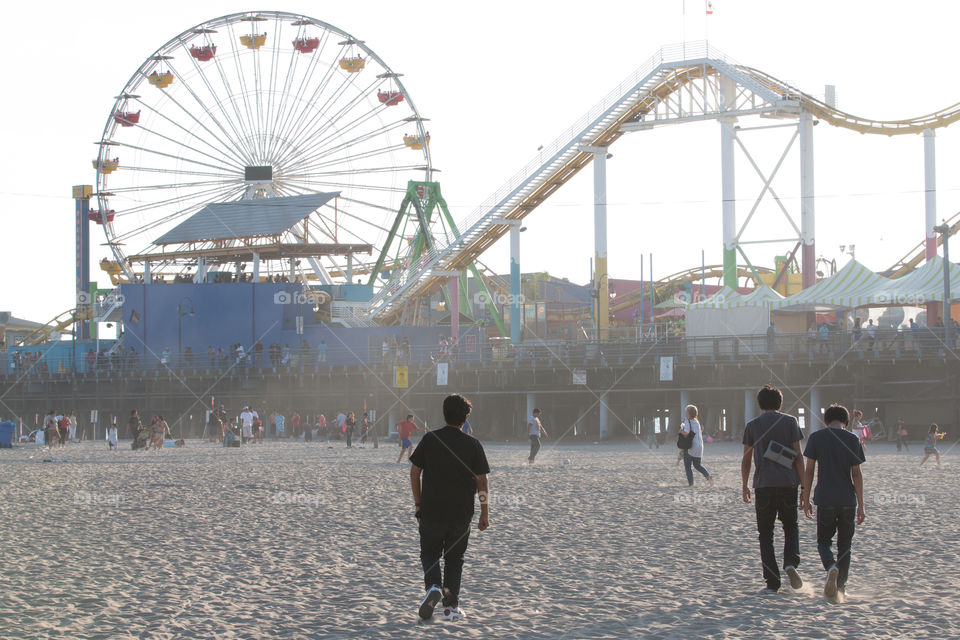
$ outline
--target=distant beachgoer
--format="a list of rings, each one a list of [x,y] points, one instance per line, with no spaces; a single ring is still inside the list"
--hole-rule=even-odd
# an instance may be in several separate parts
[[[801,493],[798,505],[798,486],[803,483],[804,473],[800,443],[803,437],[795,417],[780,412],[783,398],[780,389],[767,384],[756,394],[762,415],[746,424],[743,437],[743,454],[741,463],[742,499],[745,504],[751,502],[751,493],[748,484],[752,463],[756,468],[753,479],[756,518],[760,546],[763,577],[766,583],[766,591],[776,593],[781,588],[781,577],[774,548],[774,526],[777,519],[781,521],[784,534],[783,568],[795,590],[801,588],[803,583],[797,569],[800,561],[799,544],[798,509],[804,509],[806,497]]]
[[[285,419],[283,415],[278,412],[274,416],[274,421],[276,437],[281,439],[285,437]]]
[[[327,421],[325,415],[321,413],[318,413],[316,422],[316,426],[318,434],[318,438],[322,439],[325,441],[329,441],[329,434]]]
[[[57,434],[59,441],[59,447],[63,448],[68,440],[69,428],[70,425],[69,416],[63,415],[58,417],[57,425],[58,424]]]
[[[364,412],[361,418],[360,425],[360,442],[359,447],[364,449],[371,427],[371,423],[368,412]]]
[[[118,450],[118,430],[115,424],[112,424],[107,431],[107,438],[108,446],[109,450]]]
[[[346,444],[347,448],[352,448],[352,441],[356,425],[355,412],[348,412],[344,424],[344,431],[346,438]]]
[[[137,409],[133,409],[127,425],[127,435],[134,439],[136,439],[142,427],[142,423],[138,415]]]
[[[908,435],[908,432],[905,427],[903,418],[901,416],[898,420],[897,433],[897,451],[899,452],[903,449],[909,452],[909,447],[906,439]]]
[[[242,441],[244,444],[250,441],[253,437],[253,429],[254,417],[248,406],[245,406],[239,416],[240,420]]]
[[[76,410],[71,410],[70,414],[68,417],[69,422],[68,433],[68,439],[71,441],[76,441],[77,439],[78,419],[76,415]]]
[[[685,409],[685,419],[681,427],[681,433],[686,437],[693,433],[693,439],[690,448],[682,450],[684,465],[688,486],[692,487],[694,483],[693,467],[709,481],[710,486],[714,486],[714,481],[710,474],[701,464],[704,448],[704,443],[701,426],[697,418],[699,409],[694,405],[688,405]]]
[[[413,450],[413,446],[410,437],[413,431],[420,430],[413,420],[415,416],[408,414],[405,420],[400,422],[397,426],[398,430],[398,440],[401,450],[397,463],[401,463],[404,453],[408,453],[408,460]]]
[[[813,517],[813,504],[817,504],[817,543],[822,565],[828,573],[823,595],[832,599],[845,593],[851,559],[852,540],[856,524],[862,524],[865,518],[862,474],[859,466],[865,461],[864,451],[858,439],[845,429],[849,421],[848,409],[839,405],[831,405],[824,413],[826,428],[813,432],[810,436],[803,454],[807,458],[801,499],[806,517]],[[816,466],[817,483],[811,502],[809,495]],[[831,551],[834,533],[837,537],[837,556]]]
[[[932,424],[925,438],[924,445],[924,456],[920,464],[921,467],[931,455],[935,456],[936,461],[938,468],[940,465],[940,452],[936,447],[937,441],[943,439],[946,434],[944,432],[940,432],[937,424]]]
[[[855,409],[852,414],[852,423],[851,430],[858,438],[862,446],[865,446],[868,438],[869,430],[862,422],[862,411],[858,409]]]
[[[476,439],[463,433],[461,428],[472,408],[471,403],[463,396],[456,394],[447,397],[442,404],[446,426],[426,433],[410,458],[411,464],[410,478],[420,538],[420,553],[426,592],[418,611],[419,617],[424,620],[432,618],[435,606],[442,601],[444,620],[456,620],[464,617],[459,601],[463,565],[474,511],[474,496],[478,495],[481,510],[477,527],[479,531],[487,530],[489,523],[487,475],[490,471],[483,447]],[[445,563],[441,572],[441,557]]]
[[[44,421],[44,442],[51,450],[57,446],[59,438],[57,421],[54,410],[50,410]]]
[[[527,425],[530,443],[530,452],[528,458],[528,464],[534,464],[536,456],[541,447],[541,434],[544,438],[548,435],[540,420],[541,412],[540,408],[535,408],[532,414],[528,419]]]
[[[300,414],[295,410],[291,417],[292,436],[295,438],[299,438],[301,434],[301,418]]]

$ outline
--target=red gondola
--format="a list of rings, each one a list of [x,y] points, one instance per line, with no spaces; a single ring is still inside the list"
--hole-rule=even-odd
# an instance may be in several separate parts
[[[208,61],[212,59],[216,53],[217,49],[215,45],[205,45],[200,47],[194,46],[190,47],[190,55],[199,61]]]
[[[404,100],[404,96],[402,92],[394,90],[389,91],[378,91],[378,98],[380,102],[387,106],[395,106]]]
[[[316,50],[319,45],[319,38],[315,37],[310,38],[299,38],[293,41],[294,48],[301,53],[310,53]]]
[[[98,224],[103,224],[103,221],[101,217],[101,212],[98,210],[90,210],[88,214],[89,220],[94,222]],[[106,214],[106,219],[108,223],[112,223],[114,219],[115,215],[115,210],[109,210]]]
[[[139,122],[140,111],[134,112],[121,112],[119,111],[114,113],[114,121],[124,127],[129,127],[133,126]]]

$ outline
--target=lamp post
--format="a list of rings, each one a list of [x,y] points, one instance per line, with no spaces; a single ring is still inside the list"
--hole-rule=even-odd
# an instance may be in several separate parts
[[[941,225],[932,227],[934,231],[941,234],[941,241],[943,249],[943,292],[942,315],[944,327],[944,334],[945,346],[951,345],[952,322],[950,304],[950,278],[949,243],[950,227],[944,221]]]
[[[182,317],[186,315],[193,317],[195,313],[193,306],[192,299],[185,296],[178,302],[177,309],[177,330],[178,342],[177,359],[181,369],[183,364],[182,333]],[[185,300],[189,305],[189,311],[184,311],[183,306]]]

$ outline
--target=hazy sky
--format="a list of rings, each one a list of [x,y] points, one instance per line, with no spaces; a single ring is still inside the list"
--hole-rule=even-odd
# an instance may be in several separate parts
[[[301,2],[247,6],[216,0],[201,3],[173,0],[164,3],[48,2],[40,14],[35,4],[21,2],[5,8],[3,132],[0,256],[0,309],[42,322],[73,305],[74,237],[71,185],[95,181],[90,161],[116,95],[145,58],[179,32],[217,16],[250,9],[290,11],[326,21],[360,38],[400,74],[428,126],[438,179],[456,218],[467,217],[478,204],[662,46],[683,40],[682,0],[666,2]],[[872,2],[717,0],[708,25],[703,2],[686,0],[686,38],[703,38],[740,63],[759,68],[812,94],[823,94],[825,84],[836,84],[839,108],[863,117],[896,119],[922,115],[960,101],[953,43],[960,9],[954,2]],[[656,278],[699,264],[702,249],[709,265],[722,261],[719,125],[712,121],[628,134],[614,145],[608,167],[610,276],[639,278],[639,255],[653,252]],[[877,271],[889,266],[923,239],[923,148],[921,136],[865,136],[821,124],[814,131],[818,255],[840,259],[839,245],[855,243],[857,258]],[[529,217],[522,250],[522,271],[544,270],[585,283],[593,250],[592,173],[588,168]],[[938,217],[948,217],[960,208],[960,124],[937,132]],[[743,134],[749,149],[766,170],[776,161],[788,133],[784,130]],[[738,217],[743,220],[761,186],[743,156],[737,153]],[[774,184],[788,208],[796,212],[800,173],[794,150]],[[770,201],[757,213],[761,222],[745,235],[754,238],[791,235]],[[503,240],[482,259],[495,270],[508,271],[508,248]],[[749,250],[754,263],[772,265],[772,255],[792,250],[792,244]],[[94,263],[106,253],[99,227],[93,235]]]

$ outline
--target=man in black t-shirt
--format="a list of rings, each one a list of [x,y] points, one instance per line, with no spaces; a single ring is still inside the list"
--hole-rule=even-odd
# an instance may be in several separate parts
[[[756,467],[753,479],[756,519],[759,538],[763,576],[769,592],[777,592],[782,584],[773,543],[776,519],[781,521],[784,534],[783,568],[793,589],[801,589],[803,582],[797,570],[800,560],[799,547],[798,509],[804,509],[803,494],[798,506],[797,489],[803,478],[803,466],[800,442],[803,438],[796,419],[779,411],[782,405],[782,392],[775,387],[766,384],[757,394],[761,415],[747,424],[744,432],[741,468],[743,502],[748,503],[752,500],[748,482],[752,464]]]
[[[854,517],[859,525],[865,520],[862,473],[859,465],[866,461],[860,438],[845,429],[849,423],[849,414],[845,406],[833,405],[824,412],[824,421],[828,427],[811,434],[804,452],[806,459],[804,493],[807,498],[817,469],[817,483],[812,502],[805,500],[805,516],[812,517],[813,504],[817,504],[817,544],[823,567],[828,573],[823,595],[832,599],[845,592],[851,559],[852,538],[855,530]],[[831,548],[834,532],[837,537],[837,554],[836,559]]]
[[[453,620],[463,617],[458,600],[464,556],[468,542],[470,525],[474,512],[474,495],[478,494],[481,510],[477,528],[482,531],[489,527],[487,475],[490,471],[483,448],[479,441],[460,430],[472,408],[471,403],[458,393],[444,399],[443,410],[446,426],[426,433],[411,456],[411,484],[419,526],[421,556],[426,594],[419,608],[419,617],[425,620],[430,618],[437,603],[443,600],[444,619]],[[441,555],[445,563],[442,575],[440,565]]]

